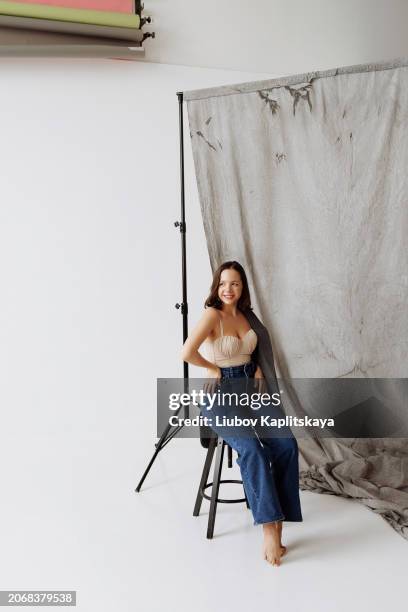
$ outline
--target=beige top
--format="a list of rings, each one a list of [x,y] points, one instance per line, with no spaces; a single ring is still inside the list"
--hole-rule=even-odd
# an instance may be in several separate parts
[[[251,360],[251,353],[255,350],[257,343],[257,336],[255,331],[251,328],[242,339],[235,336],[225,335],[224,337],[222,320],[220,318],[220,326],[221,336],[214,341],[207,340],[208,344],[212,347],[213,358],[209,357],[209,360],[219,367],[226,367],[243,365]]]

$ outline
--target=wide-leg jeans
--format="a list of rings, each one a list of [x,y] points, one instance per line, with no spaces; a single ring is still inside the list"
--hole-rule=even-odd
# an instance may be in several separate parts
[[[253,517],[255,525],[277,521],[302,521],[299,493],[299,480],[298,447],[296,439],[289,428],[280,429],[279,434],[275,437],[257,422],[257,425],[244,425],[237,428],[217,424],[215,416],[227,416],[228,410],[215,405],[209,410],[207,405],[201,406],[201,414],[209,417],[209,427],[238,453],[237,463],[240,468],[243,484]],[[254,378],[256,365],[252,361],[243,365],[220,368],[222,376],[219,386],[220,391],[230,390],[234,379],[240,379],[241,383],[240,390],[247,379]],[[254,417],[249,408],[240,408],[233,413],[242,416]]]

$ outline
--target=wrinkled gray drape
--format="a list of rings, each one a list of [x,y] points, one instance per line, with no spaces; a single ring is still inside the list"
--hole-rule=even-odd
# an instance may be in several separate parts
[[[247,271],[252,290],[253,307],[272,337],[277,374],[284,379],[299,378],[371,377],[406,378],[408,367],[408,248],[408,193],[407,186],[408,146],[408,59],[389,63],[352,67],[220,88],[186,92],[192,146],[204,226],[212,269],[229,258],[239,260]],[[302,488],[355,498],[382,516],[403,536],[408,538],[408,441],[404,439],[327,439],[299,438]],[[301,398],[295,398],[294,405],[301,403]]]

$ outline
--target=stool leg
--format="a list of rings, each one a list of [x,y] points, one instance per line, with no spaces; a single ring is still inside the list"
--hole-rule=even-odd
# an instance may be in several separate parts
[[[197,516],[199,515],[203,498],[203,494],[204,488],[208,481],[208,478],[213,458],[217,442],[217,438],[211,436],[208,449],[202,474],[196,499],[194,508],[193,512],[193,516]]]
[[[232,468],[233,463],[232,462],[232,450],[231,446],[228,445],[228,468]]]
[[[217,450],[214,470],[212,490],[210,508],[207,532],[207,538],[212,539],[214,530],[215,518],[216,514],[220,483],[221,478],[222,466],[225,444],[224,439],[218,438],[217,446]]]

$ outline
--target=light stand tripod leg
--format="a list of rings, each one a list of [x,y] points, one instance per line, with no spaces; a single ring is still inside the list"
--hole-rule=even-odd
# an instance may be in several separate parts
[[[168,424],[164,430],[159,440],[155,445],[156,449],[140,481],[135,490],[135,492],[139,492],[142,486],[144,481],[148,474],[157,456],[160,451],[176,434],[182,427],[182,425],[175,428],[171,434],[170,433],[171,429],[175,427]],[[181,409],[181,405],[174,414],[177,416]]]

